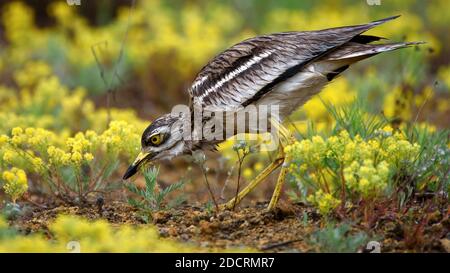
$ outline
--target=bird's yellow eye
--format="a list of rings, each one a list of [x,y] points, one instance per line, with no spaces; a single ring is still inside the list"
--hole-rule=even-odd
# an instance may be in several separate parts
[[[155,135],[154,135],[150,137],[150,140],[153,145],[159,145],[161,143],[162,139],[161,135],[159,134]]]

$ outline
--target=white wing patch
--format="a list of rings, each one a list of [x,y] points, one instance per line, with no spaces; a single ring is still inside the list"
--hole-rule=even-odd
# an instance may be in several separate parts
[[[275,51],[273,50],[268,50],[270,51],[263,52],[259,54],[254,56],[249,60],[245,63],[238,67],[234,70],[225,76],[220,80],[213,86],[207,89],[198,97],[198,102],[202,102],[204,97],[208,96],[210,93],[215,91],[219,88],[221,87],[227,82],[231,80],[235,77],[249,68],[253,65],[259,62],[263,59],[268,57]],[[206,76],[201,78],[198,82],[194,83],[193,87],[198,86],[203,82],[206,80]]]
[[[191,89],[194,89],[198,87],[199,86],[209,78],[206,76],[204,76],[198,80],[195,81],[192,86]]]

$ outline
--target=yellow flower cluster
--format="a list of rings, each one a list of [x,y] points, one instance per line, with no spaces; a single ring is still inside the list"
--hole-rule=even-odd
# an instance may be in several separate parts
[[[170,66],[176,69],[177,77],[170,77],[180,82],[189,80],[198,68],[221,49],[231,39],[235,41],[241,40],[248,35],[245,31],[239,31],[242,20],[237,20],[233,10],[221,4],[215,3],[208,3],[208,8],[180,3],[182,8],[176,11],[177,15],[165,5],[163,1],[138,1],[132,15],[127,38],[127,60],[131,61],[133,69],[148,69],[148,60],[152,59],[152,68],[159,70],[167,66],[167,61],[171,62]],[[21,64],[36,56],[51,56],[45,58],[54,65],[60,64],[51,57],[63,51],[68,73],[73,73],[72,77],[83,81],[83,85],[96,93],[105,88],[97,75],[92,75],[91,71],[98,68],[96,62],[92,55],[92,50],[96,51],[99,61],[108,69],[119,54],[124,34],[128,25],[129,8],[119,8],[117,19],[107,25],[99,27],[93,27],[71,7],[63,2],[56,2],[51,4],[48,9],[48,13],[56,22],[55,27],[44,29],[36,27],[33,10],[22,2],[13,2],[6,5],[1,14],[1,19],[7,40],[12,46],[5,48],[5,53],[2,57],[3,66],[10,64]],[[26,82],[28,77],[35,76],[23,74]],[[168,71],[158,71],[166,74]],[[44,72],[40,68],[37,72]],[[48,54],[44,51],[49,48]]]
[[[4,189],[13,201],[28,188],[20,187],[26,179],[25,172],[34,173],[38,183],[43,183],[48,179],[53,179],[61,174],[64,168],[69,167],[80,175],[83,165],[89,164],[91,169],[96,172],[100,172],[110,164],[116,162],[119,157],[124,157],[127,162],[138,153],[140,145],[140,132],[135,126],[124,121],[112,121],[108,129],[99,134],[91,130],[77,133],[72,137],[62,134],[57,134],[46,129],[29,127],[24,129],[16,127],[11,130],[10,135],[0,135],[0,168],[0,172],[13,166],[21,169],[12,168],[13,171],[5,171],[3,177],[6,182]],[[101,160],[93,161],[98,156]]]
[[[369,159],[365,159],[361,165],[358,161],[353,161],[349,166],[344,168],[343,174],[345,179],[345,182],[348,186],[351,189],[361,193],[364,198],[368,198],[373,197],[382,193],[385,189],[387,185],[388,180],[390,171],[388,163],[386,161],[382,161],[376,166],[374,165],[373,160]]]
[[[109,153],[116,154],[121,151],[129,158],[131,158],[137,154],[139,150],[140,144],[140,134],[133,125],[131,125],[124,121],[114,121],[110,123],[110,127],[99,136],[100,141],[106,145],[106,148]]]
[[[58,138],[56,134],[50,131],[41,128],[37,128],[29,127],[24,129],[20,127],[14,127],[11,131],[11,141],[13,144],[18,146],[21,145],[38,149],[50,142],[55,143],[53,142],[58,142]]]
[[[26,174],[24,170],[16,168],[12,168],[12,169],[8,171],[4,171],[2,174],[2,178],[4,181],[3,190],[4,188],[5,193],[9,195],[14,203],[15,203],[17,199],[21,197],[28,189],[28,183]]]
[[[25,63],[23,69],[19,70],[14,73],[14,78],[17,84],[22,87],[30,87],[38,83],[42,79],[51,76],[52,72],[48,64],[42,61],[32,61]]]
[[[79,132],[75,136],[75,137],[67,139],[66,144],[66,146],[70,149],[71,155],[71,159],[75,164],[79,165],[84,161],[89,162],[93,160],[93,156],[91,152],[90,153],[92,143],[87,139],[86,139],[84,134]]]
[[[10,146],[5,145],[0,149],[0,153],[3,153],[3,159],[6,163],[15,164],[20,156],[30,155],[39,156],[43,159],[48,161],[47,167],[52,166],[70,165],[79,166],[82,162],[90,163],[94,158],[94,153],[102,152],[103,150],[116,156],[120,154],[129,157],[135,156],[139,148],[139,131],[132,125],[124,121],[112,121],[108,129],[99,135],[95,132],[91,130],[84,132],[79,132],[73,137],[66,137],[58,136],[53,132],[40,128],[35,128],[29,127],[24,130],[20,127],[16,127],[11,130],[11,138],[5,135],[0,136],[0,141],[5,144],[10,143]]]
[[[294,144],[286,146],[283,151],[287,154],[298,155],[302,154],[302,161],[307,164],[311,166],[317,166],[317,164],[320,166],[322,160],[327,152],[328,145],[321,136],[313,136],[311,140],[307,139],[303,140],[300,142],[295,142]]]
[[[152,226],[148,226],[140,228],[125,225],[118,228],[114,228],[104,220],[90,221],[78,217],[61,215],[50,225],[49,230],[54,235],[54,240],[49,240],[37,234],[25,236],[4,237],[0,237],[0,253],[10,252],[66,252],[77,251],[85,253],[100,252],[187,252],[200,251],[200,249],[187,245],[180,244],[168,239],[160,239],[156,228]],[[0,217],[0,229],[6,229],[7,225]],[[69,242],[76,242],[73,245]]]
[[[322,215],[327,215],[333,211],[335,209],[341,204],[341,200],[337,199],[338,198],[333,197],[333,195],[329,193],[325,193],[320,189],[316,192],[308,196],[307,201],[315,205],[319,211]]]
[[[85,89],[81,88],[76,88],[71,90],[61,83],[59,79],[52,74],[49,66],[42,62],[36,62],[32,61],[25,64],[23,68],[18,70],[14,73],[16,82],[19,89],[15,90],[0,85],[0,132],[8,131],[12,128],[17,127],[25,128],[30,127],[50,129],[62,133],[67,136],[72,133],[92,128],[99,130],[106,129],[109,120],[126,120],[142,130],[147,124],[138,118],[133,110],[110,109],[110,116],[106,109],[96,109],[92,101],[87,99]]]
[[[352,138],[347,131],[343,130],[337,135],[324,139],[320,136],[314,136],[310,139],[299,141],[287,146],[284,150],[292,159],[290,166],[290,173],[301,183],[305,179],[313,182],[323,192],[317,193],[312,198],[314,204],[319,205],[321,197],[328,199],[324,203],[333,202],[323,193],[340,195],[342,190],[341,185],[345,184],[346,190],[364,198],[370,198],[382,195],[389,182],[391,174],[405,166],[412,164],[418,157],[420,149],[418,144],[407,141],[402,133],[398,132],[393,133],[393,129],[388,126],[376,132],[374,138],[364,139],[358,135]],[[323,208],[331,208],[323,204]]]
[[[202,248],[189,244],[180,243],[170,239],[161,238],[156,227],[149,225],[139,227],[128,225],[123,225],[116,227],[103,220],[99,220],[91,221],[81,217],[65,215],[59,215],[49,226],[49,230],[53,238],[50,240],[39,234],[7,236],[0,236],[0,253],[32,253],[41,252],[64,253],[70,252],[93,253],[162,253],[185,252],[214,252],[221,251],[232,252],[236,251],[243,252],[255,252],[254,249],[245,248],[227,249]],[[0,216],[0,234],[4,231],[8,230],[8,223]]]
[[[78,88],[71,90],[62,84],[59,79],[53,75],[50,66],[42,62],[31,61],[13,73],[18,90],[11,89],[0,85],[0,172],[6,171],[13,167],[19,168],[29,174],[36,174],[30,183],[43,183],[49,180],[59,184],[54,179],[62,180],[65,184],[66,178],[61,177],[65,169],[70,168],[78,175],[82,174],[82,166],[89,164],[93,174],[97,171],[105,170],[107,165],[117,161],[118,157],[124,157],[126,161],[135,156],[139,148],[139,137],[147,123],[137,118],[136,114],[131,110],[110,109],[110,113],[105,109],[96,109],[92,101],[88,100],[84,89]],[[94,161],[94,157],[99,157],[99,161]]]

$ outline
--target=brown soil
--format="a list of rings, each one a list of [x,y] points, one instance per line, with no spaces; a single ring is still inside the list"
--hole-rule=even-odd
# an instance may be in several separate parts
[[[265,212],[266,203],[257,203],[251,206],[238,209],[234,212],[226,211],[215,213],[198,206],[184,206],[174,209],[166,210],[153,213],[153,223],[159,230],[161,237],[170,237],[182,242],[193,242],[203,247],[228,248],[251,248],[266,252],[305,252],[318,250],[309,241],[310,235],[323,227],[323,219],[311,208],[302,204],[283,204],[274,212]],[[409,222],[411,215],[407,218],[397,217],[386,217],[376,223],[375,227],[368,229],[361,224],[354,224],[352,232],[362,230],[372,236],[380,238],[383,252],[449,252],[449,235],[450,223],[447,215],[434,212],[428,218],[426,224],[416,226]],[[91,205],[83,207],[71,206],[58,206],[51,209],[33,208],[29,209],[25,215],[15,220],[11,224],[26,234],[39,231],[51,236],[47,225],[59,214],[67,214],[78,215],[91,219],[106,219],[114,226],[124,224],[145,225],[137,210],[127,204],[119,202],[109,202],[100,207],[96,205]],[[306,225],[303,220],[305,213],[309,217]],[[416,211],[420,216],[420,207]]]

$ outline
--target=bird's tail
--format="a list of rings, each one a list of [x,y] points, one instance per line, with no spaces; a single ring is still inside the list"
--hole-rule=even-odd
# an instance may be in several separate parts
[[[382,40],[386,38],[370,35],[361,34],[371,29],[388,21],[394,20],[400,16],[393,16],[366,24],[354,26],[336,28],[342,30],[348,29],[354,33],[355,29],[358,33],[347,42],[327,53],[318,60],[323,71],[329,81],[330,81],[344,71],[351,65],[364,59],[371,57],[380,53],[422,44],[425,42],[408,42],[386,43],[372,43]]]
[[[377,44],[373,44],[353,42],[348,42],[338,49],[330,53],[326,56],[324,56],[324,60],[334,61],[341,60],[346,60],[355,62],[375,55],[383,52],[392,51],[398,49],[412,46],[422,44],[425,42],[403,42],[395,43]],[[382,39],[378,37],[372,36],[361,36],[364,37],[372,37]]]

